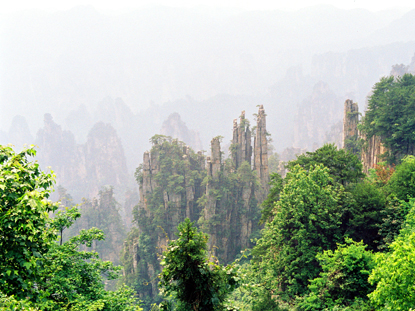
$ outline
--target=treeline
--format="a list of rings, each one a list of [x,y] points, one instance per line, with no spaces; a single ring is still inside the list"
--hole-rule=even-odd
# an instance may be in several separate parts
[[[207,171],[203,154],[197,154],[183,144],[163,136],[153,136],[153,151],[144,156],[149,160],[137,170],[136,177],[141,189],[140,205],[133,209],[135,226],[128,234],[121,255],[124,272],[115,291],[108,290],[108,283],[117,277],[121,269],[111,262],[101,260],[94,248],[109,258],[118,251],[116,240],[126,238],[110,188],[102,191],[98,200],[85,202],[79,207],[64,207],[47,200],[53,185],[53,175],[42,172],[37,164],[27,160],[36,153],[31,148],[17,154],[9,147],[0,146],[0,308],[18,310],[140,310],[138,296],[147,310],[244,310],[248,311],[273,310],[411,310],[415,305],[415,164],[413,134],[415,130],[415,76],[405,75],[400,78],[385,78],[375,85],[366,114],[358,127],[367,141],[374,136],[381,138],[385,148],[383,160],[365,174],[358,153],[365,150],[365,141],[354,140],[351,150],[339,149],[331,144],[299,156],[287,164],[289,171],[284,178],[273,172],[268,196],[259,207],[258,195],[261,185],[257,174],[247,160],[235,165],[237,145],[232,145],[230,157],[221,162],[220,139],[216,138]],[[62,202],[70,206],[70,196],[60,189]],[[250,132],[244,121],[240,131],[246,138]],[[107,234],[108,242],[104,242],[104,233],[94,226],[101,227]],[[219,260],[229,265],[220,266]],[[249,221],[253,226],[244,228]]]
[[[105,281],[118,278],[121,268],[108,261],[100,260],[97,252],[89,250],[93,243],[104,240],[103,231],[94,227],[80,230],[78,234],[64,241],[61,234],[81,216],[77,207],[67,208],[60,208],[58,203],[53,203],[48,199],[54,182],[54,176],[41,171],[37,162],[30,162],[28,157],[35,156],[35,150],[30,148],[16,154],[11,147],[0,146],[0,310],[141,310],[132,289],[121,284],[116,291],[105,290]]]
[[[381,137],[385,152],[378,156],[384,159],[364,174],[359,156],[347,150],[339,150],[333,145],[328,144],[313,152],[309,152],[288,163],[289,172],[284,179],[275,173],[271,177],[271,188],[269,196],[262,204],[262,221],[265,225],[253,248],[247,251],[234,263],[227,267],[232,272],[238,269],[236,286],[232,282],[235,278],[224,280],[221,284],[227,284],[229,297],[208,310],[344,310],[411,310],[415,305],[413,285],[415,281],[415,164],[413,135],[415,128],[413,113],[415,109],[415,78],[409,74],[399,78],[383,78],[374,88],[366,115],[359,126],[363,137],[368,140],[374,136]],[[171,263],[162,261],[163,267],[161,286],[171,295],[155,309],[192,310],[182,295],[186,287],[173,288],[170,284],[182,284],[183,278],[171,278],[168,284],[164,279],[167,271],[171,271]],[[179,232],[179,238],[172,242],[164,258],[168,258],[173,252],[177,253],[178,244],[182,237]],[[357,153],[365,152],[365,140],[357,140],[351,149]],[[187,288],[188,297],[201,293]],[[194,299],[190,305],[199,305],[200,300]],[[238,288],[230,294],[234,286]],[[188,309],[181,307],[187,303]],[[193,310],[206,310],[201,307]]]

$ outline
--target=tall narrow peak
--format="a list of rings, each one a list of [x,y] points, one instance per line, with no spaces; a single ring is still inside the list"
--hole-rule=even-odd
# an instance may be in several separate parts
[[[241,166],[244,161],[246,161],[251,164],[252,153],[251,138],[251,132],[249,126],[249,121],[245,117],[245,111],[242,111],[240,118],[240,122],[238,126],[237,119],[234,120],[233,127],[233,136],[231,149],[232,157],[236,169]]]
[[[351,147],[349,141],[355,141],[358,137],[358,133],[357,126],[359,121],[359,117],[358,104],[353,102],[353,101],[349,99],[345,101],[344,106],[343,132],[343,137],[342,144],[343,148],[349,150]]]
[[[218,174],[221,169],[221,159],[220,138],[216,137],[211,140],[211,157],[207,157],[207,165],[208,175],[214,177],[212,178],[217,178]]]
[[[260,105],[257,117],[257,124],[256,133],[254,141],[254,168],[257,172],[257,175],[260,180],[261,187],[260,188],[256,195],[258,201],[261,202],[265,199],[269,191],[269,180],[268,157],[267,135],[266,126],[266,116],[265,111],[262,104]]]

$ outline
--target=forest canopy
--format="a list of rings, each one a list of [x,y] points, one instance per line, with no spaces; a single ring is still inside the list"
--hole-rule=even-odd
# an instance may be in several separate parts
[[[369,98],[369,104],[366,112],[361,124],[360,129],[365,136],[367,140],[374,136],[380,137],[383,144],[388,150],[384,157],[390,164],[394,163],[397,164],[405,155],[414,153],[415,139],[415,76],[408,74],[404,74],[403,76],[395,78],[394,76],[384,77],[373,87],[373,93]]]

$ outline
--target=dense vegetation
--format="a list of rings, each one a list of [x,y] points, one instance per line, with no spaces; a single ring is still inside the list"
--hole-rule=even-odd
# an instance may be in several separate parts
[[[387,149],[386,155],[384,154],[385,160],[392,164],[393,163],[397,164],[405,155],[414,154],[415,138],[414,134],[415,128],[415,76],[409,74],[405,74],[401,77],[395,78],[392,76],[383,78],[373,87],[373,93],[370,97],[368,107],[360,129],[366,136],[367,140],[374,136],[381,137],[382,142]]]
[[[108,291],[108,280],[114,279],[121,268],[108,261],[101,260],[96,250],[105,258],[117,253],[116,242],[125,238],[111,187],[101,191],[98,200],[84,201],[80,208],[71,206],[70,196],[60,188],[61,206],[48,200],[54,180],[53,175],[42,172],[37,164],[27,160],[36,153],[31,148],[17,154],[9,147],[0,147],[0,308],[18,310],[140,310],[133,293],[138,294],[147,310],[208,311],[231,310],[259,311],[364,310],[411,310],[415,305],[415,158],[411,153],[413,149],[411,119],[391,115],[394,107],[403,114],[412,104],[412,87],[415,83],[413,76],[405,75],[399,79],[385,78],[375,86],[368,112],[362,124],[367,139],[374,135],[381,137],[388,150],[385,162],[379,163],[365,175],[358,155],[330,144],[300,156],[287,164],[289,171],[284,178],[272,172],[268,197],[262,204],[262,219],[255,194],[259,186],[257,176],[247,161],[236,166],[232,159],[218,161],[215,173],[205,169],[204,155],[195,153],[181,142],[161,135],[153,136],[153,147],[146,163],[137,170],[136,177],[142,191],[140,204],[134,208],[135,227],[129,232],[124,244],[121,260],[124,266],[124,276],[115,291]],[[105,245],[104,232],[111,236]],[[252,226],[248,234],[245,225],[250,222]],[[388,128],[388,122],[399,122]],[[102,226],[103,231],[94,227]]]
[[[6,310],[141,310],[137,304],[131,289],[122,285],[114,292],[104,290],[104,280],[117,278],[120,267],[116,267],[109,261],[101,261],[95,251],[79,251],[80,246],[90,247],[94,241],[104,240],[104,233],[96,228],[83,230],[63,243],[61,236],[65,228],[69,228],[80,215],[76,207],[68,208],[58,211],[58,204],[51,203],[48,199],[54,180],[53,175],[42,172],[37,163],[29,162],[28,157],[35,155],[35,150],[31,148],[16,154],[10,147],[0,146],[0,309]],[[48,216],[55,212],[54,217]]]
[[[142,192],[142,200],[133,210],[135,226],[129,233],[125,243],[121,258],[125,271],[124,281],[136,290],[143,302],[144,308],[149,308],[155,303],[160,303],[162,298],[158,294],[158,276],[162,272],[159,259],[162,253],[167,247],[169,241],[174,239],[177,226],[188,218],[211,237],[207,247],[222,263],[229,264],[244,248],[253,246],[251,239],[259,234],[260,207],[253,193],[258,186],[257,175],[246,160],[237,167],[229,157],[218,165],[218,171],[211,177],[205,166],[205,157],[201,154],[197,154],[183,143],[166,136],[157,135],[152,138],[153,146],[149,154],[151,164],[145,163],[136,170],[136,178]],[[241,229],[249,226],[250,231]]]

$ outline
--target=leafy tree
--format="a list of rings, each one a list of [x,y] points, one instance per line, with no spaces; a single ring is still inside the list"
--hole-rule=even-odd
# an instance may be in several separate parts
[[[379,310],[411,310],[415,305],[415,289],[413,285],[415,282],[415,200],[413,199],[406,203],[402,203],[411,209],[407,216],[402,230],[398,238],[389,246],[389,252],[376,254],[375,261],[375,267],[370,276],[369,280],[376,288],[369,296],[372,303]]]
[[[131,289],[122,287],[115,292],[105,291],[103,281],[104,274],[113,279],[119,269],[111,263],[99,260],[97,252],[79,251],[79,245],[90,246],[93,240],[104,238],[102,231],[95,228],[83,231],[65,243],[57,243],[58,237],[57,232],[61,233],[75,221],[80,215],[76,207],[58,212],[55,218],[49,218],[49,214],[57,209],[57,205],[47,201],[53,181],[53,176],[40,171],[37,163],[28,162],[27,156],[35,156],[35,151],[32,147],[16,155],[11,148],[0,146],[0,302],[0,306],[12,310],[89,310],[140,310],[133,297]]]
[[[32,147],[16,154],[11,147],[0,146],[0,288],[6,295],[14,295],[18,298],[32,297],[36,294],[34,290],[36,284],[39,280],[39,265],[42,258],[56,238],[55,231],[51,229],[48,214],[56,209],[56,205],[47,200],[55,177],[51,174],[43,173],[40,169],[38,163],[28,162],[28,156],[35,156],[36,152]]]
[[[321,165],[311,166],[307,172],[299,165],[295,165],[287,175],[285,184],[280,196],[280,200],[276,204],[273,220],[266,225],[262,232],[262,236],[258,241],[253,251],[254,258],[254,264],[258,266],[258,271],[262,271],[262,281],[269,290],[272,295],[282,295],[283,299],[292,298],[296,295],[303,294],[307,289],[308,280],[316,277],[320,271],[315,257],[317,253],[334,248],[341,238],[340,230],[342,211],[341,200],[344,190],[342,186],[334,183],[329,174],[329,170]]]
[[[402,163],[396,167],[396,170],[390,178],[387,185],[389,187],[389,191],[396,195],[399,200],[403,200],[408,201],[410,197],[415,197],[415,156],[406,156],[402,161]]]
[[[335,182],[339,182],[344,186],[349,183],[357,182],[365,176],[362,171],[362,166],[361,162],[357,156],[349,151],[342,149],[339,150],[335,144],[325,144],[324,146],[313,152],[306,152],[306,154],[299,155],[296,160],[291,161],[287,164],[287,168],[291,170],[295,165],[299,165],[308,171],[317,164],[321,164],[329,169],[329,172]]]
[[[0,310],[5,311],[39,311],[39,309],[33,306],[33,305],[30,301],[26,300],[18,300],[13,296],[7,296],[0,291]]]
[[[272,173],[270,176],[270,191],[266,199],[265,199],[261,205],[262,206],[260,223],[263,224],[268,221],[272,220],[273,211],[275,204],[279,199],[281,190],[282,190],[283,186],[283,178],[277,173]]]
[[[120,214],[118,211],[118,203],[115,201],[112,187],[108,187],[99,191],[98,198],[94,198],[93,200],[83,199],[83,200],[79,207],[82,217],[78,218],[70,228],[66,231],[64,240],[68,240],[68,238],[77,235],[81,230],[85,230],[93,227],[100,228],[106,237],[105,240],[94,241],[91,248],[100,254],[100,258],[104,260],[109,260],[116,264],[119,264],[119,255],[122,248],[122,244],[126,237],[125,230],[123,226]]]
[[[339,244],[335,251],[329,250],[317,255],[316,257],[322,267],[322,271],[318,277],[312,280],[309,286],[310,292],[298,305],[301,310],[333,310],[335,306],[338,308],[351,306],[356,303],[360,303],[368,300],[367,296],[374,288],[368,281],[368,277],[374,266],[373,258],[373,254],[365,249],[367,247],[361,242],[357,243],[350,239],[346,239],[346,244]]]
[[[264,310],[271,311],[278,311],[283,310],[277,302],[272,297],[271,291],[266,289],[264,284],[262,283],[261,276],[262,271],[259,270],[257,265],[253,265],[248,262],[241,264],[239,263],[249,256],[250,250],[245,250],[241,258],[236,260],[234,264],[238,269],[238,274],[241,279],[241,285],[231,293],[229,300],[231,300],[236,308],[236,310],[253,311],[260,311]]]
[[[88,230],[81,230],[80,234],[71,238],[66,242],[61,245],[57,244],[53,244],[50,250],[45,256],[41,273],[41,279],[37,285],[40,296],[37,305],[43,310],[105,310],[118,311],[127,310],[131,311],[140,310],[133,297],[133,291],[127,287],[123,286],[114,292],[104,290],[104,276],[109,279],[114,279],[118,277],[118,272],[122,267],[115,267],[112,262],[100,260],[97,252],[93,251],[79,251],[79,247],[83,245],[90,247],[94,240],[104,240],[104,235],[102,231],[96,228],[92,228]]]
[[[343,234],[355,240],[362,240],[371,250],[375,250],[378,248],[381,237],[379,233],[380,228],[384,225],[385,218],[387,211],[387,201],[385,193],[374,184],[368,181],[364,181],[350,186],[349,189],[351,195],[349,198],[349,203],[343,213]]]
[[[174,297],[176,301],[176,310],[181,310],[185,311],[192,310],[197,311],[224,310],[223,304],[227,296],[238,284],[238,278],[234,269],[232,266],[223,267],[210,261],[207,255],[207,246],[208,236],[199,231],[188,218],[178,226],[178,239],[170,242],[168,248],[163,254],[161,263],[163,269],[160,275],[160,281],[159,285],[165,295]],[[167,309],[167,303],[163,303],[161,309]]]
[[[364,117],[360,126],[361,132],[365,134],[367,140],[374,136],[381,137],[382,143],[388,150],[385,156],[389,164],[398,163],[404,155],[413,154],[415,143],[415,137],[413,134],[415,131],[415,77],[410,74],[406,74],[401,77],[394,78],[393,76],[383,78],[373,87],[373,93],[369,98],[369,103]]]

